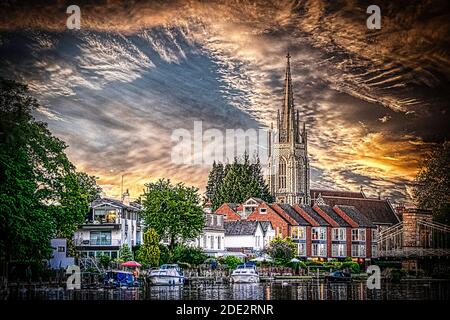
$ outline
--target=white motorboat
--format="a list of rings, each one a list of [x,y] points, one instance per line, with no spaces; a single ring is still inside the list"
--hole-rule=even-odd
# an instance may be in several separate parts
[[[232,272],[231,277],[231,281],[234,283],[258,283],[260,280],[259,276],[256,270],[256,266],[253,264],[245,264],[245,263],[237,266],[237,268]]]
[[[177,264],[163,264],[158,269],[154,269],[150,271],[149,276],[148,275],[151,284],[158,285],[182,285],[184,282],[184,276],[180,268]]]

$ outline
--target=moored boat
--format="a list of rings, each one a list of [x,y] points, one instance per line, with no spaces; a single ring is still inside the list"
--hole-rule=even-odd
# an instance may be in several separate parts
[[[258,272],[257,274],[256,266],[253,264],[248,264],[244,263],[237,266],[237,268],[232,272],[231,277],[231,281],[234,283],[258,283],[260,280]]]
[[[104,286],[107,287],[136,287],[140,285],[140,283],[133,273],[134,272],[119,270],[109,270],[111,271],[107,271],[104,275]]]
[[[180,268],[177,264],[165,264],[156,269],[151,270],[148,276],[150,283],[154,285],[182,285],[184,282],[184,276]]]

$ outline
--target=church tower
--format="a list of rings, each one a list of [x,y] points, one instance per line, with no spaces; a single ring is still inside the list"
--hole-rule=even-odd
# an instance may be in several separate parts
[[[268,171],[268,182],[271,193],[277,202],[282,202],[292,204],[299,203],[310,204],[310,176],[309,163],[307,151],[307,134],[304,122],[300,123],[299,113],[295,109],[294,104],[290,64],[290,57],[289,52],[286,57],[287,61],[285,75],[283,104],[277,115],[277,121],[275,131],[272,124],[268,134],[269,148]]]

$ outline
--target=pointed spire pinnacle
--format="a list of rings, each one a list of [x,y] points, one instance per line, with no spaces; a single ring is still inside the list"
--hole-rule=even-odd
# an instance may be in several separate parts
[[[284,134],[283,140],[292,141],[295,136],[295,132],[290,132],[295,129],[296,125],[295,120],[295,116],[293,96],[292,82],[290,66],[290,59],[291,57],[288,51],[286,58],[287,59],[286,64],[284,90],[283,105],[281,109],[281,118],[280,129]]]

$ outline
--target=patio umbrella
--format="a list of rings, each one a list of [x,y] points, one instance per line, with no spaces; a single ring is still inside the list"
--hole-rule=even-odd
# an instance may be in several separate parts
[[[141,264],[137,263],[139,262],[133,261],[128,261],[121,264],[121,265],[125,267],[141,267]]]
[[[295,263],[301,262],[300,261],[300,260],[296,258],[294,258],[289,261]]]

